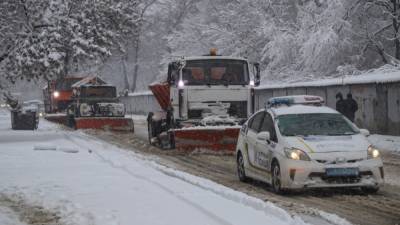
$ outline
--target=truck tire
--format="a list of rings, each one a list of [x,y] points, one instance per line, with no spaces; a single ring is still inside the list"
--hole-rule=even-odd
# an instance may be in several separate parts
[[[148,135],[148,140],[150,145],[154,145],[154,143],[152,141],[155,132],[154,131],[153,117],[154,113],[152,112],[150,112],[147,117],[147,121]]]

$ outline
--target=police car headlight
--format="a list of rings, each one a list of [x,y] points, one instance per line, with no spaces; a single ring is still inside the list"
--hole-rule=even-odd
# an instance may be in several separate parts
[[[285,150],[284,150],[287,157],[288,158],[293,160],[297,160],[310,161],[310,159],[308,155],[303,151],[299,149],[293,148],[285,148]]]
[[[380,151],[378,149],[371,145],[370,147],[369,145],[367,152],[368,152],[367,156],[368,154],[368,159],[371,159],[380,157]]]

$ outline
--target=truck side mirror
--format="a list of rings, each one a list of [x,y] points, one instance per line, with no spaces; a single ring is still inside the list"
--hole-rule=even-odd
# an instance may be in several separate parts
[[[167,81],[170,86],[173,82],[171,81],[173,80],[172,75],[173,66],[171,62],[168,66],[168,74]]]
[[[173,62],[168,65],[168,76],[167,80],[168,84],[172,85],[175,84],[177,71],[179,70],[179,64],[178,66],[177,62]]]
[[[254,76],[255,74],[254,80],[254,84],[255,86],[259,86],[260,84],[261,79],[260,76],[260,65],[259,63],[255,63],[253,64],[254,68]]]

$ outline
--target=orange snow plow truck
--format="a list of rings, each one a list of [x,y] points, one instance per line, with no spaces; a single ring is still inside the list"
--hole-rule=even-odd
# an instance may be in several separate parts
[[[100,78],[94,76],[83,78],[69,86],[71,90],[71,94],[69,99],[67,99],[68,104],[65,108],[66,114],[46,115],[46,119],[62,123],[76,129],[103,129],[119,131],[134,131],[134,126],[132,118],[125,118],[125,108],[124,104],[120,103],[117,94],[116,87],[108,84]]]
[[[166,149],[175,149],[187,151],[201,151],[234,152],[241,125],[254,111],[254,86],[259,85],[260,80],[259,63],[250,64],[245,58],[217,56],[216,51],[212,50],[209,55],[196,57],[184,57],[168,64],[168,75],[166,81],[150,84],[150,88],[162,109],[162,112],[150,112],[147,117],[149,142]],[[249,70],[250,65],[252,69],[252,75]]]
[[[66,78],[54,80],[49,81],[47,85],[43,89],[43,93],[45,109],[45,113],[53,113],[64,112],[68,106],[72,101],[72,85],[75,83],[85,78],[82,77],[66,77]]]

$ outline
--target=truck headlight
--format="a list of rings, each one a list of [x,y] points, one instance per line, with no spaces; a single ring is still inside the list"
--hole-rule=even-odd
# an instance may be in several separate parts
[[[91,114],[91,108],[87,103],[83,103],[80,105],[79,112],[80,110],[80,115],[83,116],[90,116]]]
[[[119,105],[115,105],[117,106],[115,107],[118,114],[121,115],[125,115],[125,108],[124,104],[117,104]]]
[[[299,149],[293,148],[285,148],[284,151],[286,155],[289,159],[296,160],[310,161],[311,160],[309,156],[303,151]]]
[[[369,156],[366,158],[371,159],[380,157],[380,151],[376,148],[373,146],[371,144],[368,148],[367,152],[369,153],[367,155]]]
[[[179,80],[178,83],[178,88],[183,88],[185,85],[183,80]]]
[[[54,97],[57,98],[61,95],[60,94],[58,91],[54,91],[53,94]]]

